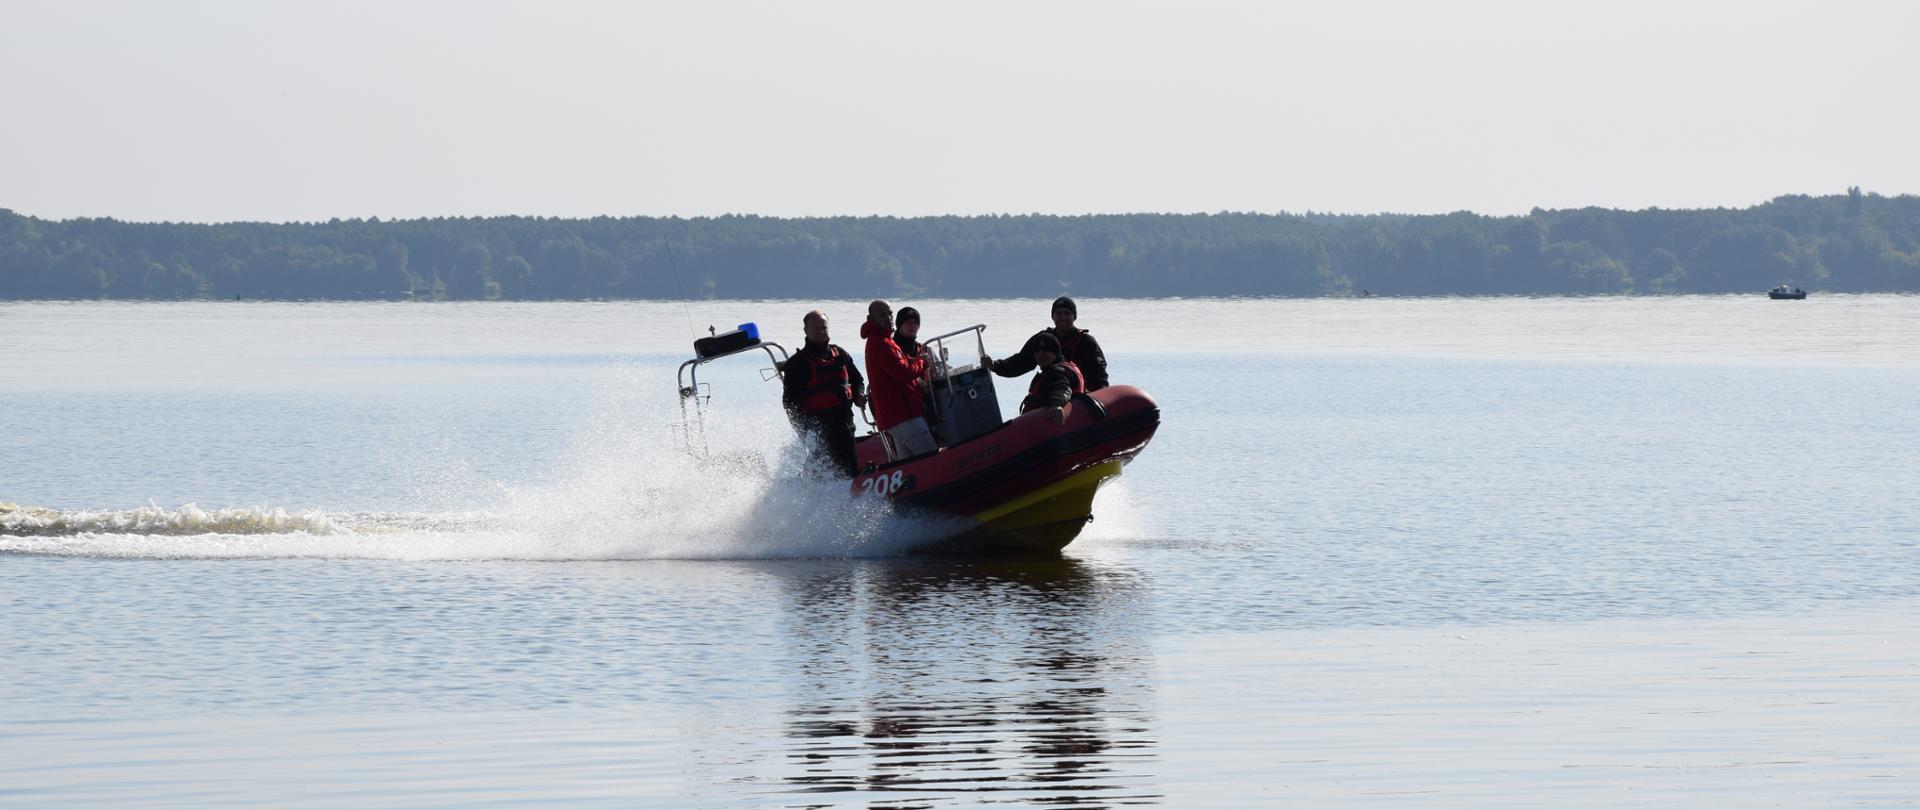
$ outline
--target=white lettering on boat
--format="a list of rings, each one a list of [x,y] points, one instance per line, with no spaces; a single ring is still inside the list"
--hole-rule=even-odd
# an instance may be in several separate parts
[[[880,497],[889,497],[910,487],[906,486],[907,480],[902,470],[895,470],[889,475],[884,474],[862,479],[859,483],[861,495],[876,495]]]
[[[962,471],[973,465],[998,456],[1004,451],[1004,443],[997,443],[985,449],[958,459],[955,466],[956,471]]]

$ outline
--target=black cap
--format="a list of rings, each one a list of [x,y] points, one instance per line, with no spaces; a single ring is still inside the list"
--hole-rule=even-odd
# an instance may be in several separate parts
[[[1061,344],[1056,336],[1048,332],[1043,332],[1033,337],[1028,346],[1028,351],[1036,352],[1042,350],[1049,351],[1057,356],[1062,353]]]
[[[895,315],[895,319],[896,323],[908,321],[920,322],[921,319],[919,311],[913,307],[902,307]]]
[[[1064,295],[1056,299],[1052,305],[1052,309],[1056,309],[1065,308],[1073,312],[1077,315],[1077,306],[1073,299]]]

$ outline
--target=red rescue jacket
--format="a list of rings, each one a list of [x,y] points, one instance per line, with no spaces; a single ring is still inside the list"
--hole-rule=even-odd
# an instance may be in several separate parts
[[[852,401],[853,393],[846,366],[837,347],[830,348],[811,360],[811,379],[803,405],[806,410],[817,411],[842,406]]]
[[[929,363],[924,356],[907,357],[894,340],[890,331],[878,328],[872,322],[864,322],[859,333],[866,341],[865,355],[869,381],[869,398],[875,422],[879,430],[885,431],[905,421],[924,415],[924,377]]]

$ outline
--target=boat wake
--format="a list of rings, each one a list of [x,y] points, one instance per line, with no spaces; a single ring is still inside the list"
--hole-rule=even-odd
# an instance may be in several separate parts
[[[191,503],[172,510],[157,505],[130,510],[64,511],[0,503],[0,535],[27,537],[57,537],[93,534],[134,534],[156,536],[189,536],[207,534],[247,535],[291,533],[332,534],[337,528],[334,518],[317,511],[290,513],[283,509],[226,508],[207,511]]]
[[[0,503],[0,553],[121,558],[192,559],[549,560],[762,559],[894,556],[967,529],[965,522],[932,516],[897,514],[883,498],[849,498],[847,482],[803,476],[803,451],[796,443],[770,449],[771,459],[749,448],[731,448],[700,460],[675,448],[666,434],[611,430],[584,435],[561,467],[529,484],[460,488],[462,492],[499,491],[498,503],[466,511],[404,512],[297,510],[267,506],[208,508],[195,504],[124,509],[68,510]]]
[[[57,510],[0,503],[0,553],[138,559],[349,559],[408,561],[711,559],[761,559],[892,556],[965,528],[946,520],[893,514],[883,503],[849,502],[844,482],[770,481],[765,494],[742,510],[726,510],[727,497],[689,498],[666,489],[638,489],[610,509],[575,503],[565,509],[428,513],[292,511],[271,507],[204,509],[192,503],[175,508],[151,506],[125,510]]]

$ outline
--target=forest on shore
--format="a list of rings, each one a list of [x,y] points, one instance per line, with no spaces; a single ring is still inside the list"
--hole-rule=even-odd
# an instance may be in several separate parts
[[[778,218],[744,215],[712,217],[355,219],[308,223],[135,223],[106,218],[47,220],[0,209],[0,299],[544,300],[713,298],[1050,297],[1064,292],[1091,297],[1543,295],[1714,293],[1758,292],[1782,283],[1829,292],[1920,292],[1920,196],[1882,196],[1854,188],[1841,195],[1787,195],[1746,209],[1536,210],[1522,216],[1259,213]]]

